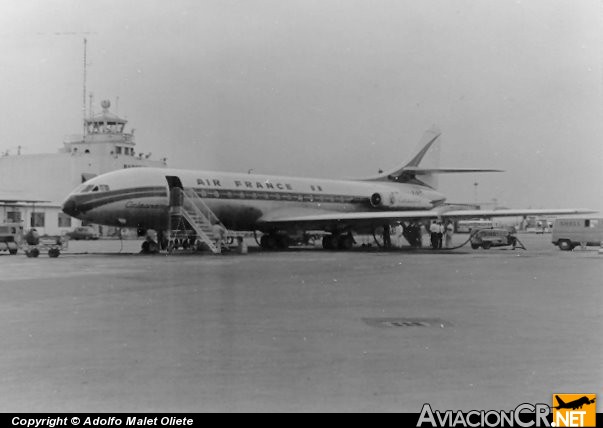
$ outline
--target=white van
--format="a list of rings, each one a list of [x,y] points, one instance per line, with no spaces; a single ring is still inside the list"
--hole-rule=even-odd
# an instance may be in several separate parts
[[[579,246],[600,246],[603,242],[603,219],[583,218],[564,218],[556,220],[553,228],[552,239],[552,243],[557,246],[562,250],[566,251],[570,251]]]

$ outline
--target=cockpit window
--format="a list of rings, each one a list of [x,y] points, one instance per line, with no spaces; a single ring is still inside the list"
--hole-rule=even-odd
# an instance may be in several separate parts
[[[91,190],[91,192],[107,192],[110,190],[108,185],[95,185]]]
[[[86,193],[95,192],[106,192],[110,191],[110,189],[108,185],[88,185],[84,184],[77,188],[74,193],[82,194]]]
[[[86,193],[92,189],[93,187],[94,186],[83,184],[82,184],[73,192],[76,193]]]

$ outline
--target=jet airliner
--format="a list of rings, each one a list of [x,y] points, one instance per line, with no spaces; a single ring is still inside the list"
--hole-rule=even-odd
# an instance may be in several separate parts
[[[452,220],[491,216],[566,215],[593,212],[585,209],[513,210],[475,210],[455,209],[445,204],[446,197],[437,191],[437,179],[440,174],[463,173],[501,172],[497,170],[478,169],[439,168],[439,159],[441,132],[435,128],[427,131],[419,143],[419,149],[410,161],[397,168],[374,177],[361,179],[337,180],[186,170],[147,168],[126,169],[105,174],[91,179],[74,190],[63,204],[63,211],[69,215],[91,223],[117,227],[126,227],[167,232],[170,226],[169,216],[171,191],[175,188],[187,189],[194,192],[201,203],[209,207],[219,221],[228,229],[236,231],[263,231],[261,246],[267,249],[287,248],[291,235],[310,230],[322,230],[328,233],[323,239],[323,246],[328,249],[350,249],[353,245],[353,233],[374,233],[376,228],[406,221]]]

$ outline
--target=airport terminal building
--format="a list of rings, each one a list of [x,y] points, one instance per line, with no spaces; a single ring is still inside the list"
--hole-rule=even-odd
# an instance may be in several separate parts
[[[126,132],[127,121],[110,112],[110,102],[105,100],[101,104],[103,112],[86,119],[84,135],[66,137],[62,148],[56,153],[44,154],[10,155],[6,153],[0,157],[0,224],[11,223],[21,223],[25,229],[36,228],[41,235],[61,235],[80,225],[81,222],[62,213],[61,206],[64,199],[74,188],[97,175],[124,168],[145,167],[167,167],[167,160],[151,160],[150,156],[137,153],[133,132]]]

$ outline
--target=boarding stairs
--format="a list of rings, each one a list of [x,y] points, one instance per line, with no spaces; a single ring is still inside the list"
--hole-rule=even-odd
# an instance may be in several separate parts
[[[208,247],[213,254],[220,254],[222,249],[215,243],[220,239],[214,232],[213,225],[218,224],[219,220],[213,212],[197,194],[194,189],[182,189],[183,197],[182,204],[174,204],[170,206],[170,239],[185,241],[194,236]]]

